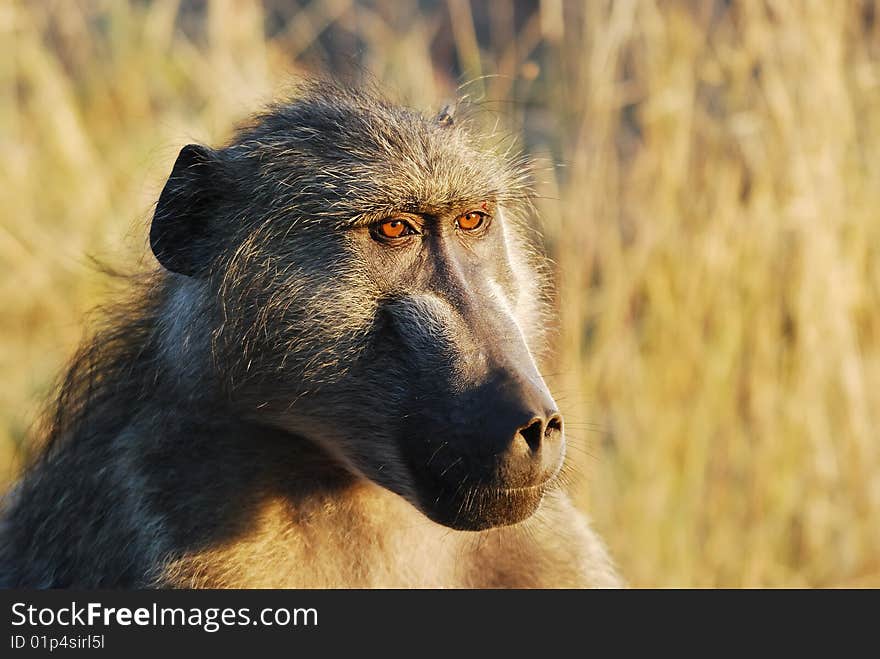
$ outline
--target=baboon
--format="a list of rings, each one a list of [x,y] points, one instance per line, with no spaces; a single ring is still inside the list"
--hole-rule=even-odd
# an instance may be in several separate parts
[[[535,363],[547,340],[546,269],[527,231],[530,194],[525,159],[497,154],[478,130],[446,109],[434,117],[398,106],[373,89],[321,81],[305,84],[292,101],[272,106],[241,128],[225,147],[183,146],[155,208],[148,240],[160,267],[136,283],[130,302],[110,309],[105,323],[75,356],[60,386],[39,452],[5,499],[0,544],[0,582],[7,587],[143,588],[148,587],[604,587],[621,583],[602,543],[564,493],[557,478],[564,458],[563,420]]]

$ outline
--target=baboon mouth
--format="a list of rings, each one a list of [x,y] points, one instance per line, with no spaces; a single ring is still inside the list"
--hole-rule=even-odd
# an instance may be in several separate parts
[[[515,487],[503,487],[495,488],[500,495],[513,495],[520,493],[531,491],[544,491],[547,489],[550,478],[546,482],[529,486]]]
[[[477,531],[519,523],[529,518],[539,507],[546,492],[555,485],[561,466],[561,454],[558,464],[551,464],[548,470],[534,470],[530,473],[505,471],[503,462],[452,457],[444,465],[429,465],[422,461],[411,460],[409,465],[415,499],[411,501],[431,520],[453,529]]]
[[[481,485],[460,488],[450,493],[444,491],[439,494],[422,493],[420,508],[430,519],[445,526],[458,530],[477,531],[519,523],[529,518],[538,508],[545,494],[551,486],[551,481],[520,487],[508,487]]]

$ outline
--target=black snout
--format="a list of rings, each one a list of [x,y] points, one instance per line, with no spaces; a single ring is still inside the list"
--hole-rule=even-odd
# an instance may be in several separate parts
[[[493,306],[490,298],[481,298],[481,304],[468,304],[464,295],[456,308],[430,296],[398,301],[386,307],[391,326],[408,350],[394,352],[402,360],[400,369],[409,380],[405,409],[400,418],[400,450],[413,480],[416,503],[433,520],[454,528],[475,530],[520,522],[536,511],[551,480],[561,468],[564,454],[563,421],[525,342],[517,334],[515,321]]]
[[[564,448],[562,418],[542,381],[536,382],[505,374],[488,383],[482,390],[477,411],[476,433],[465,433],[471,446],[484,448],[478,452],[484,460],[483,480],[495,487],[505,490],[539,486],[553,476],[560,467]]]
[[[481,385],[465,390],[454,400],[438,407],[427,406],[409,418],[413,422],[405,445],[412,472],[419,487],[422,509],[434,520],[454,528],[474,530],[518,522],[532,514],[541,502],[546,487],[561,467],[564,454],[563,420],[541,378],[518,377],[510,372],[497,372]]]
[[[451,399],[445,397],[423,405],[409,416],[403,449],[418,487],[423,510],[436,521],[455,528],[477,529],[519,522],[533,513],[542,499],[545,488],[561,467],[564,454],[563,421],[543,381],[536,372],[521,376],[508,370],[497,370],[478,385],[465,388]]]

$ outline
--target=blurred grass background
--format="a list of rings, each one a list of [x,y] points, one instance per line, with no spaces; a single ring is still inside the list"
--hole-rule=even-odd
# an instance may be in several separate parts
[[[368,70],[396,96],[428,111],[464,92],[491,118],[518,134],[537,162],[538,204],[549,251],[558,267],[560,332],[555,364],[546,368],[573,435],[577,498],[591,514],[631,584],[667,586],[880,586],[880,38],[880,2],[598,0],[589,2],[526,0],[511,2],[340,0],[288,2],[7,1],[0,5],[0,430],[0,487],[13,480],[28,432],[58,371],[83,335],[87,313],[109,288],[88,255],[114,265],[151,267],[145,232],[150,213],[179,147],[190,141],[221,143],[237,121],[290,87],[291,78],[325,70]]]

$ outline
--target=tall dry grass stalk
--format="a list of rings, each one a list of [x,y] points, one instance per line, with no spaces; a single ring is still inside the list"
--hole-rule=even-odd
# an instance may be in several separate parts
[[[88,262],[89,253],[117,265],[148,260],[144,228],[177,150],[186,141],[221,142],[236,121],[286,87],[290,78],[358,53],[359,63],[403,98],[428,109],[457,93],[449,61],[461,62],[466,92],[489,118],[521,133],[538,163],[539,208],[559,279],[559,348],[549,379],[559,393],[574,445],[575,487],[632,583],[639,585],[880,585],[880,13],[878,2],[684,2],[644,0],[478,4],[455,0],[422,9],[394,2],[315,1],[293,10],[229,0],[200,10],[185,2],[11,2],[0,8],[0,248],[0,332],[0,482],[12,479],[20,447],[55,374],[83,332],[84,312],[103,296],[106,281]]]

